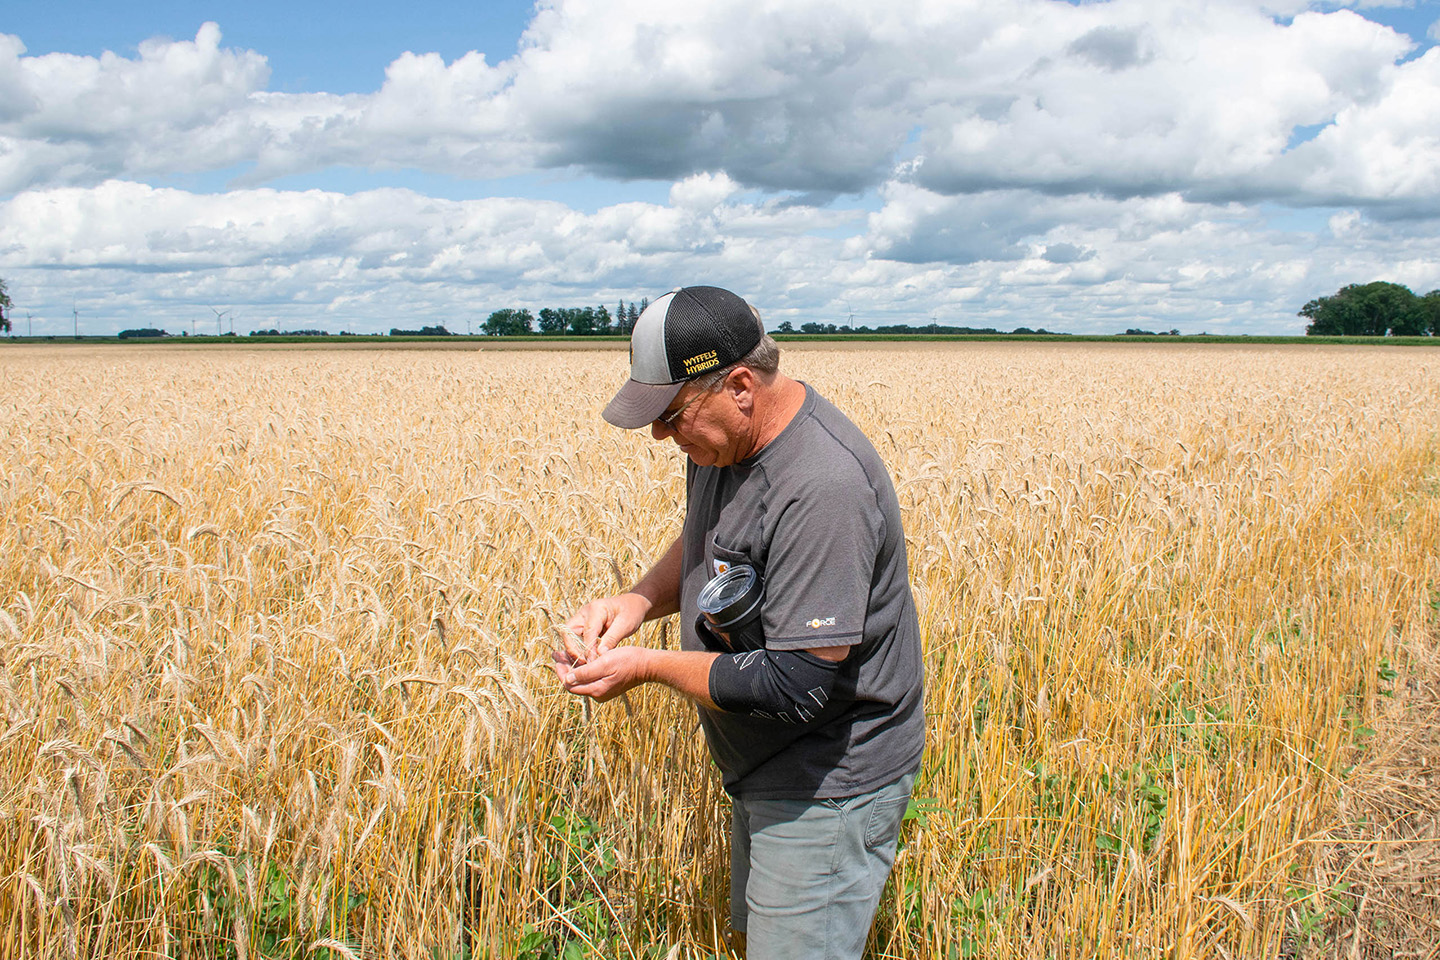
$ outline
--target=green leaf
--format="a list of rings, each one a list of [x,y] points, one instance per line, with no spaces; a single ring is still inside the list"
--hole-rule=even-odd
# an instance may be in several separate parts
[[[935,797],[916,797],[912,796],[907,804],[907,808],[902,821],[918,820],[922,826],[927,824],[930,816],[942,809],[939,799]]]

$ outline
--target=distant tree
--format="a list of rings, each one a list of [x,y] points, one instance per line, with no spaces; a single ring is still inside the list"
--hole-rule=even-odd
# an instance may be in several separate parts
[[[540,309],[537,316],[539,332],[545,335],[559,335],[584,336],[631,332],[643,309],[644,300],[640,306],[620,300],[613,317],[607,305],[580,307],[547,307]]]
[[[621,300],[616,314],[614,318],[612,332],[628,335],[633,332],[639,313],[636,303],[632,302],[628,304]]]
[[[482,326],[484,333],[490,336],[512,336],[530,334],[533,330],[533,317],[528,309],[505,308],[491,313]]]
[[[12,325],[7,313],[13,306],[13,303],[8,295],[6,283],[3,278],[0,278],[0,332],[11,332]]]
[[[636,315],[634,315],[635,306],[633,302],[627,306],[621,299],[613,323],[613,332],[627,335],[633,331]]]
[[[792,322],[788,320],[780,322],[777,332],[787,334],[795,332]]]
[[[1416,314],[1423,326],[1423,332],[1431,336],[1440,336],[1440,289],[1431,291],[1418,299],[1417,303]]]
[[[1404,287],[1400,287],[1402,291],[1410,296],[1394,295],[1398,303],[1395,308],[1396,313],[1389,321],[1389,334],[1395,336],[1425,336],[1432,334],[1433,310],[1440,307],[1440,296],[1436,296],[1440,291],[1434,291],[1426,296],[1436,298],[1428,303],[1425,297],[1416,296]]]
[[[145,338],[161,338],[170,336],[165,330],[156,328],[136,328],[119,331],[118,339]]]
[[[255,337],[274,336],[303,336],[326,337],[330,335],[326,330],[317,329],[283,330],[273,329],[259,329],[251,331],[248,336]],[[182,331],[181,336],[189,336],[189,331]],[[392,336],[397,332],[392,330]]]
[[[1311,300],[1297,313],[1311,321],[1307,326],[1306,335],[1352,336],[1423,335],[1427,332],[1428,322],[1422,302],[1407,286],[1385,281],[1376,281],[1366,284],[1349,284],[1332,295]]]
[[[597,319],[593,308],[587,307],[585,308],[573,308],[568,311],[569,315],[568,330],[573,335],[587,336],[596,333],[596,323]]]
[[[432,326],[423,326],[417,330],[409,330],[394,328],[389,331],[389,336],[451,336],[450,332],[442,324]],[[310,331],[297,331],[294,333],[307,333]]]

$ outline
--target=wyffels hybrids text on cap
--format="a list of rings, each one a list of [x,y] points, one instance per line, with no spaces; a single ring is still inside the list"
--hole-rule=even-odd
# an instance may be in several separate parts
[[[713,350],[686,359],[684,362],[685,372],[688,377],[720,365],[717,352]]]

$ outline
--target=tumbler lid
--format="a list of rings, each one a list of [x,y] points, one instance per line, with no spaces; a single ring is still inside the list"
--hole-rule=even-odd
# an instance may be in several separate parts
[[[707,583],[700,592],[697,599],[698,608],[710,622],[720,629],[725,629],[745,619],[758,608],[763,591],[763,585],[755,569],[748,565],[734,565]]]

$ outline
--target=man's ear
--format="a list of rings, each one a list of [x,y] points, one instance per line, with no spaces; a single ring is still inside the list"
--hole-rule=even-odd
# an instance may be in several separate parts
[[[753,371],[749,367],[741,366],[734,369],[726,379],[726,389],[730,390],[738,408],[748,416],[753,410],[757,379]]]

